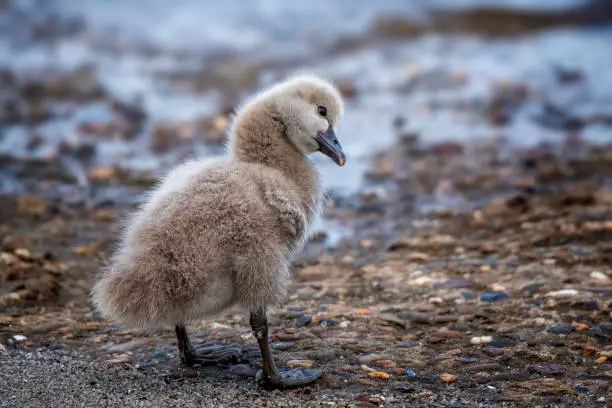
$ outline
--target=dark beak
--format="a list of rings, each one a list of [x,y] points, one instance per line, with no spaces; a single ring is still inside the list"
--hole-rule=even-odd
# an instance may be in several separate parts
[[[319,151],[331,158],[334,162],[340,166],[344,165],[346,161],[345,155],[339,142],[331,125],[326,132],[319,132],[316,140],[319,145]]]

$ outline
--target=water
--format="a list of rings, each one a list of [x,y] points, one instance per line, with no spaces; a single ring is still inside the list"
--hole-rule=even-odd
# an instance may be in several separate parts
[[[150,119],[144,132],[132,140],[97,140],[98,150],[91,166],[119,166],[163,174],[180,156],[179,152],[157,153],[149,149],[151,124],[160,121],[178,122],[215,114],[225,95],[216,87],[197,93],[171,87],[167,73],[205,70],[221,59],[238,59],[246,65],[271,60],[270,67],[257,71],[255,87],[265,86],[280,75],[305,70],[354,82],[359,98],[347,101],[346,116],[340,128],[340,138],[348,158],[347,166],[339,168],[323,156],[312,157],[320,166],[325,186],[342,194],[352,194],[363,185],[363,174],[373,151],[387,147],[396,139],[390,123],[400,115],[429,142],[451,139],[467,140],[505,135],[517,143],[532,144],[559,137],[559,132],[547,129],[529,119],[540,107],[528,102],[515,122],[500,130],[467,113],[445,107],[489,98],[492,86],[500,81],[525,83],[539,91],[543,99],[550,99],[576,114],[608,112],[612,111],[612,72],[609,68],[612,54],[612,28],[556,28],[524,37],[487,39],[474,35],[445,36],[435,32],[391,44],[367,39],[373,22],[382,15],[402,16],[417,23],[426,21],[430,8],[453,9],[489,5],[533,10],[535,3],[525,0],[485,1],[473,0],[462,2],[439,0],[429,2],[392,0],[364,1],[342,0],[331,2],[321,0],[301,1],[266,0],[257,2],[181,0],[17,1],[19,11],[0,16],[0,64],[24,75],[41,75],[49,69],[65,70],[85,65],[94,66],[106,90],[127,102],[139,97]],[[83,141],[74,129],[84,121],[105,121],[110,115],[105,105],[88,104],[77,109],[74,114],[34,127],[44,140],[36,150],[28,147],[27,134],[33,130],[18,126],[3,127],[0,142],[0,153],[18,157],[52,157],[59,154],[59,144]],[[76,35],[59,36],[53,43],[32,40],[18,24],[42,21],[48,13],[81,17],[85,28]],[[551,66],[559,66],[582,71],[587,82],[577,87],[558,87]],[[575,0],[561,0],[537,4],[538,9],[563,10],[586,2]],[[338,39],[358,36],[365,38],[354,50],[337,49]],[[609,137],[608,128],[590,127],[583,134],[594,140],[606,141]],[[83,184],[85,169],[74,163],[68,165]],[[18,190],[22,187],[17,179],[1,184],[3,190]],[[221,153],[197,144],[195,153],[212,155]],[[420,84],[408,92],[397,91],[413,79]],[[466,78],[458,86],[452,79],[458,77]],[[434,78],[428,86],[422,74]],[[241,95],[246,95],[251,89],[241,89]],[[444,107],[431,109],[433,103]]]

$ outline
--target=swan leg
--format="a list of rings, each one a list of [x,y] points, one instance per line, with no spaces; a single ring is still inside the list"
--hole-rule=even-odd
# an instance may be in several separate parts
[[[188,366],[199,365],[203,365],[207,366],[214,365],[218,365],[237,364],[246,360],[246,354],[239,345],[234,344],[224,345],[220,345],[210,341],[204,341],[196,347],[193,346],[187,333],[185,326],[181,325],[176,325],[175,330],[178,342],[178,346],[182,363]]]
[[[254,312],[251,312],[250,317],[251,328],[260,348],[263,362],[263,368],[257,376],[262,386],[270,388],[285,388],[306,385],[315,381],[323,374],[317,370],[308,369],[278,370],[272,356],[268,340],[268,329],[267,318],[265,310],[260,309]]]

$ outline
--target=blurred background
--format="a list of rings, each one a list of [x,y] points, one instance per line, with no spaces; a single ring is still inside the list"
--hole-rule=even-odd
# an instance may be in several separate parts
[[[244,96],[287,75],[305,70],[326,76],[336,82],[346,98],[346,116],[339,132],[349,163],[340,169],[322,155],[312,157],[326,174],[325,183],[338,206],[354,197],[363,212],[369,211],[367,195],[383,196],[395,187],[395,201],[409,202],[411,210],[453,208],[476,200],[458,193],[453,178],[439,178],[427,188],[418,189],[410,165],[414,146],[437,146],[436,154],[444,158],[464,150],[465,142],[496,141],[494,162],[510,152],[508,146],[539,147],[562,142],[567,154],[577,153],[575,138],[595,144],[610,143],[612,114],[612,3],[605,0],[427,0],[330,1],[144,0],[0,0],[0,192],[41,195],[69,207],[138,202],[145,188],[177,161],[196,155],[223,155],[224,132],[231,112]],[[462,160],[479,167],[478,156],[464,155]],[[401,183],[412,176],[409,188]]]

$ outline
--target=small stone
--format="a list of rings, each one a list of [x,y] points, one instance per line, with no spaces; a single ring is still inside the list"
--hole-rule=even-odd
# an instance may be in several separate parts
[[[516,340],[511,339],[507,338],[497,338],[487,344],[492,347],[501,348],[512,347],[516,346],[518,344]]]
[[[501,355],[504,354],[504,351],[500,349],[495,347],[488,346],[483,349],[484,353],[491,357],[496,357]]]
[[[443,300],[439,297],[432,297],[428,299],[428,303],[436,305],[439,305],[443,303]]]
[[[415,252],[408,254],[406,258],[408,261],[412,261],[414,262],[416,261],[421,262],[426,261],[429,257],[427,254],[418,252]]]
[[[477,362],[478,362],[478,360],[473,358],[462,358],[458,360],[459,363],[464,364],[471,364]]]
[[[491,283],[493,284],[488,285],[488,287],[491,291],[498,292],[504,292],[506,289],[506,287],[500,284],[496,283]]]
[[[539,317],[534,320],[534,326],[536,327],[540,327],[545,325],[546,323],[546,319],[541,317]]]
[[[372,314],[370,313],[372,312],[368,309],[357,309],[352,312],[356,315],[365,316]]]
[[[487,264],[480,266],[480,270],[483,272],[491,272],[492,270],[491,266]]]
[[[272,346],[274,349],[283,351],[292,349],[296,347],[296,343],[292,342],[280,342],[278,343],[274,343]]]
[[[299,327],[301,327],[309,325],[312,321],[312,316],[308,315],[301,315],[303,316],[298,316],[295,321],[296,325]]]
[[[8,265],[13,265],[19,262],[19,259],[14,255],[10,253],[6,253],[4,252],[0,254],[0,261],[5,264]]]
[[[374,371],[376,372],[373,372],[369,373],[369,376],[375,378],[386,380],[390,379],[390,375],[384,372]]]
[[[589,329],[589,327],[587,324],[576,322],[572,322],[571,325],[576,331],[585,331]]]
[[[454,383],[457,379],[456,375],[451,374],[447,373],[444,373],[440,375],[440,379],[445,383]]]
[[[388,314],[383,314],[378,317],[379,319],[384,321],[385,322],[393,324],[403,328],[407,327],[406,326],[406,322],[397,316]]]
[[[480,344],[484,344],[489,343],[494,340],[492,336],[477,336],[471,338],[470,343],[475,345]]]
[[[115,168],[95,168],[89,172],[88,177],[91,180],[101,181],[105,181],[113,178],[117,176],[117,172]]]
[[[392,368],[396,367],[397,363],[391,360],[377,360],[375,363],[375,365],[380,367],[387,368]]]
[[[282,342],[293,342],[300,339],[301,336],[297,333],[290,333],[280,332],[275,334],[274,333],[273,337]]]
[[[336,320],[332,319],[321,319],[323,320],[319,321],[319,325],[324,328],[336,326],[338,323]]]
[[[463,352],[462,349],[458,348],[456,348],[454,349],[448,350],[447,353],[450,356],[455,356],[459,355]]]
[[[431,333],[431,338],[436,339],[456,339],[461,338],[465,335],[464,334],[458,331],[451,330],[445,329],[441,329]]]
[[[406,341],[408,342],[403,342],[398,345],[399,347],[406,348],[410,348],[415,347],[421,345],[417,342],[413,341]]]
[[[485,218],[482,211],[478,210],[473,212],[473,220],[475,224],[475,225],[482,226],[485,224]]]
[[[127,354],[121,354],[115,358],[107,360],[104,362],[108,365],[115,365],[126,364],[130,362],[131,360],[129,355]]]
[[[357,367],[350,365],[345,365],[341,367],[340,370],[346,372],[355,373],[359,370]]]
[[[325,363],[329,362],[334,361],[337,357],[334,351],[330,349],[324,348],[326,349],[321,349],[317,351],[311,352],[308,356],[308,357],[321,363]]]
[[[610,279],[607,275],[599,271],[592,271],[589,276],[594,279],[602,281],[609,281]]]
[[[602,357],[598,357],[595,361],[596,364],[602,364],[607,361],[608,357],[606,356],[600,356]]]
[[[363,371],[369,373],[375,372],[376,370],[364,364],[363,364],[360,366]]]
[[[535,283],[524,286],[522,289],[523,293],[528,296],[531,296],[539,292],[541,288],[545,286],[547,284],[543,283]]]
[[[425,276],[423,276],[412,280],[408,282],[411,286],[420,286],[431,285],[433,281],[433,279],[429,277]]]
[[[362,240],[360,243],[360,244],[364,249],[368,249],[372,247],[373,245],[372,241],[370,240]]]
[[[484,302],[496,302],[505,300],[509,298],[510,297],[508,293],[504,292],[488,291],[490,292],[486,292],[481,295],[480,300]]]
[[[14,250],[14,254],[18,256],[20,258],[24,260],[30,260],[32,257],[31,253],[28,249],[24,248],[18,248]]]
[[[14,335],[13,338],[14,341],[17,342],[25,342],[27,339],[27,337],[23,335]]]
[[[313,363],[311,360],[291,360],[287,362],[287,366],[292,369],[299,368],[307,368],[307,369],[312,367]]]
[[[406,371],[406,375],[410,377],[416,377],[417,375],[415,371],[409,369],[407,370]]]
[[[570,325],[568,326],[555,326],[551,327],[546,330],[550,333],[559,334],[567,334],[571,333],[574,329],[575,328]]]
[[[574,289],[563,289],[565,290],[553,291],[549,292],[544,295],[546,297],[551,297],[555,298],[562,297],[567,297],[576,296],[578,293],[578,291]]]
[[[435,283],[433,288],[446,288],[450,289],[459,288],[469,288],[473,286],[473,282],[472,282],[468,280],[452,279],[451,279]]]
[[[359,357],[358,360],[359,363],[364,364],[371,363],[375,361],[380,360],[388,359],[389,357],[390,356],[379,354],[367,354],[369,355],[364,355]]]
[[[431,315],[428,313],[422,312],[410,311],[403,314],[401,315],[405,315],[407,319],[417,323],[430,323],[431,321]]]

